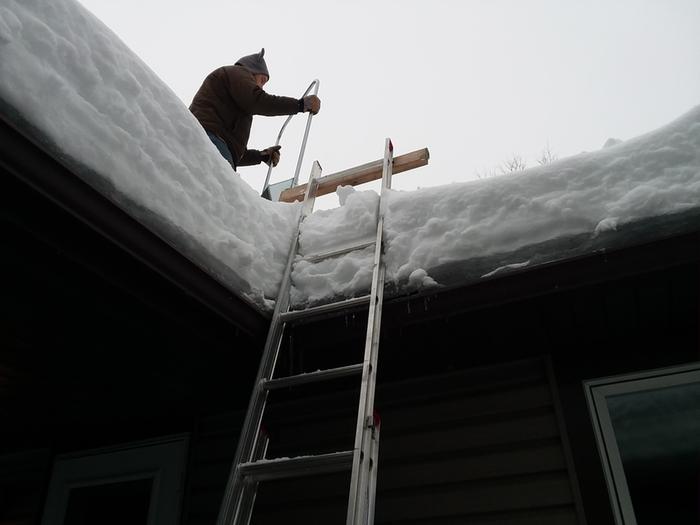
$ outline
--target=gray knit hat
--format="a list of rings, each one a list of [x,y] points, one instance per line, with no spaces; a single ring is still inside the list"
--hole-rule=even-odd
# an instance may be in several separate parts
[[[264,49],[263,47],[259,53],[248,55],[241,58],[234,65],[241,65],[250,72],[254,74],[265,74],[268,78],[270,77],[266,63],[264,59]]]

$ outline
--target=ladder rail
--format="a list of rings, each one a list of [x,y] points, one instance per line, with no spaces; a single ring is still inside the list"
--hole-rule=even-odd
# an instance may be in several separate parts
[[[368,491],[368,498],[367,525],[373,525],[374,523],[376,496],[377,474],[378,466],[379,446],[381,423],[379,417],[375,412],[374,419],[374,428],[375,434],[371,442],[370,469],[370,475]]]
[[[263,354],[239,440],[232,468],[222,501],[216,525],[230,525],[235,523],[239,514],[245,481],[240,471],[241,464],[250,462],[253,458],[254,447],[257,439],[269,391],[264,388],[265,381],[271,379],[279,353],[284,325],[281,314],[288,309],[290,300],[291,272],[298,247],[300,226],[304,219],[312,211],[315,198],[316,181],[320,174],[321,168],[319,162],[314,162],[309,182],[311,190],[305,198],[299,215],[295,234],[290,244],[288,259],[278,295]]]
[[[373,510],[369,508],[374,501],[374,496],[370,497],[369,491],[373,484],[369,466],[371,461],[373,446],[372,440],[377,437],[375,433],[374,404],[379,343],[385,279],[385,266],[382,260],[383,238],[383,229],[386,195],[391,186],[393,147],[391,140],[387,138],[385,144],[382,185],[379,204],[372,286],[365,345],[364,364],[355,436],[352,475],[348,503],[346,525],[354,525],[367,524],[369,517],[373,515]]]
[[[309,133],[313,114],[309,113],[301,147],[293,178],[292,187],[296,186],[307,143]],[[275,144],[275,147],[279,145],[283,134],[287,126],[295,115],[289,115],[283,124],[278,134]],[[318,94],[320,83],[319,79],[314,79],[304,92],[302,98],[308,95],[312,88],[314,88],[314,95]],[[270,162],[263,188],[263,193],[269,185],[273,166]]]
[[[242,515],[252,516],[252,510],[257,496],[258,480],[252,479],[246,479],[242,486],[240,506]],[[269,438],[266,432],[263,431],[258,433],[258,437],[255,444],[252,456],[256,461],[265,459],[269,442]],[[249,518],[245,524],[249,525]]]

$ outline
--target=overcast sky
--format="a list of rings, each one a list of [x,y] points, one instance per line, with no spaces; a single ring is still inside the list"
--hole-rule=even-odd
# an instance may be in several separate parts
[[[427,146],[431,151],[430,166],[396,176],[393,187],[406,190],[467,180],[495,168],[516,153],[532,164],[546,145],[560,157],[600,148],[608,137],[627,139],[665,124],[700,102],[700,0],[435,0],[429,1],[393,0],[218,1],[210,0],[80,0],[158,74],[187,105],[209,71],[265,47],[271,79],[265,88],[269,93],[299,97],[314,78],[321,79],[322,112],[314,119],[300,181],[306,181],[312,160],[320,160],[325,175],[382,157],[385,136],[393,138],[397,155]],[[292,176],[306,116],[295,117],[283,139],[282,161],[273,176],[274,181]],[[261,149],[273,144],[285,117],[255,117],[249,147]],[[244,179],[260,190],[267,170],[265,165],[239,169]]]

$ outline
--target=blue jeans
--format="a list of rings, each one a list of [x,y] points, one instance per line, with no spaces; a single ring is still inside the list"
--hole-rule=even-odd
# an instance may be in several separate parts
[[[223,157],[230,163],[232,167],[236,170],[236,166],[234,161],[230,150],[224,140],[215,134],[205,130],[208,136],[212,142],[217,148]]]

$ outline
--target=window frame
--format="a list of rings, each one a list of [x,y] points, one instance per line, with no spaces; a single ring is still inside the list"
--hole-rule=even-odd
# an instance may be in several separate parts
[[[72,489],[119,482],[153,478],[153,483],[147,525],[169,525],[178,523],[185,478],[185,468],[189,438],[186,433],[157,439],[123,444],[118,446],[87,450],[58,456],[55,459],[41,523],[43,525],[63,525],[70,495]]]
[[[620,453],[607,406],[606,396],[641,392],[696,382],[700,382],[700,361],[683,365],[625,374],[584,381],[584,387],[591,419],[616,524],[621,525],[637,525],[636,519]]]

